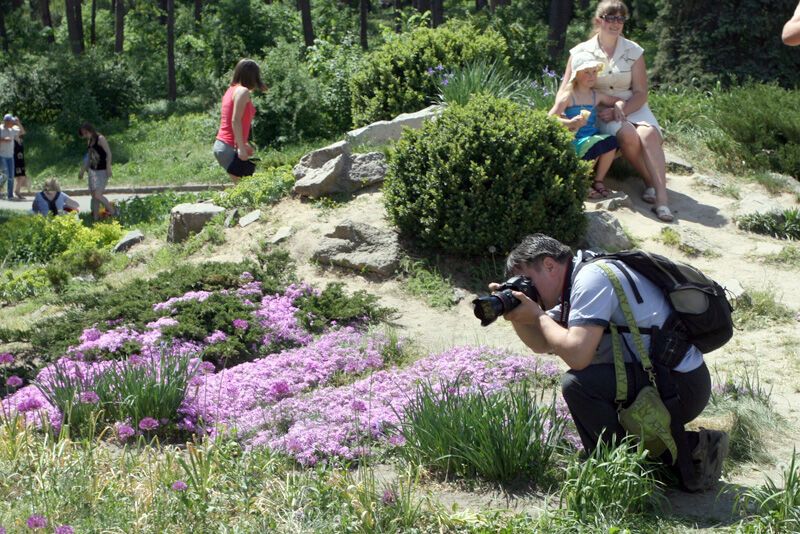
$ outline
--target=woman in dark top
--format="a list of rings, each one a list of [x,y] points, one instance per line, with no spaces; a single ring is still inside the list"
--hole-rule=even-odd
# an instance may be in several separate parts
[[[105,210],[112,216],[116,215],[114,206],[104,195],[108,180],[112,175],[112,154],[108,143],[105,137],[97,132],[91,123],[87,123],[81,125],[78,131],[79,136],[87,140],[88,150],[79,174],[79,179],[83,178],[84,171],[88,169],[88,187],[92,197],[91,202],[91,208],[93,219],[97,221],[100,217],[100,205],[104,206]]]

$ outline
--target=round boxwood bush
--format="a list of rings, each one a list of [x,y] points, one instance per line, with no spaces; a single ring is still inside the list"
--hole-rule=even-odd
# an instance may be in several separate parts
[[[460,255],[483,254],[492,246],[501,253],[507,251],[525,235],[540,231],[568,243],[574,243],[583,235],[585,224],[582,201],[589,181],[589,166],[578,159],[570,143],[572,134],[543,113],[512,102],[485,95],[477,95],[466,106],[449,106],[436,121],[427,122],[421,130],[406,130],[393,153],[384,189],[387,212],[402,233],[412,237],[420,244]]]
[[[444,73],[480,59],[490,63],[496,59],[506,61],[506,43],[501,35],[490,29],[482,31],[466,21],[452,21],[435,29],[421,27],[411,32],[392,36],[378,49],[368,55],[362,68],[351,80],[353,125],[359,126],[378,120],[390,119],[400,113],[418,111],[431,103],[439,90],[439,83]]]

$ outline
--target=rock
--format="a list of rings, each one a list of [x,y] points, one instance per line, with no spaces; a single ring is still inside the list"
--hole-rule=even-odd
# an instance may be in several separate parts
[[[361,272],[369,272],[384,276],[389,276],[394,273],[399,266],[401,252],[397,234],[362,223],[345,220],[338,224],[333,232],[328,234],[321,240],[313,254],[312,259],[323,264],[331,264]]]
[[[305,176],[297,181],[293,188],[293,193],[301,196],[305,196],[313,198],[318,198],[334,191],[336,182],[343,176],[349,166],[349,160],[346,154],[341,154],[326,162],[318,169],[309,169]]]
[[[366,187],[383,182],[388,169],[386,158],[383,153],[377,152],[371,152],[373,153],[359,154],[352,156],[349,168],[343,177],[337,181],[337,192],[351,193]]]
[[[384,143],[388,141],[395,141],[399,139],[404,128],[420,129],[425,120],[436,118],[440,112],[441,114],[442,106],[434,105],[417,112],[400,114],[391,121],[379,121],[355,130],[348,132],[346,136],[347,140],[355,144],[365,143],[376,144]]]
[[[451,303],[456,304],[468,297],[469,297],[469,293],[463,289],[459,288],[454,288],[451,297]]]
[[[243,228],[256,221],[260,219],[261,215],[261,211],[257,209],[240,218],[239,222],[239,226]]]
[[[283,226],[278,229],[269,241],[272,244],[276,244],[287,239],[292,235],[293,231],[291,227],[287,226]]]
[[[615,211],[623,207],[632,208],[633,204],[629,196],[621,191],[616,191],[611,197],[595,203],[595,209],[598,210]]]
[[[132,246],[143,241],[144,240],[144,236],[142,232],[138,230],[133,231],[129,232],[113,247],[113,252],[117,253],[122,252],[129,250]]]
[[[611,252],[628,249],[633,246],[629,239],[625,234],[618,220],[612,215],[605,211],[585,212],[588,224],[582,248],[586,248],[594,250],[598,249]]]
[[[710,256],[718,254],[712,244],[708,242],[693,230],[682,227],[674,227],[670,226],[662,229],[662,233],[666,230],[678,231],[680,238],[680,242],[678,246],[680,251],[689,256],[694,257],[703,255]]]
[[[666,164],[667,172],[675,174],[690,175],[694,172],[693,166],[688,162],[667,150],[665,150]]]
[[[320,168],[330,160],[342,155],[349,157],[351,150],[350,144],[346,141],[337,142],[304,155],[293,169],[293,174],[296,180],[302,179],[311,170]]]
[[[185,203],[174,206],[171,210],[167,241],[171,243],[179,243],[185,241],[191,234],[200,232],[208,221],[217,215],[224,212],[224,208],[210,204],[195,204]]]
[[[224,228],[229,228],[233,226],[236,222],[239,217],[238,207],[228,211],[224,223]]]

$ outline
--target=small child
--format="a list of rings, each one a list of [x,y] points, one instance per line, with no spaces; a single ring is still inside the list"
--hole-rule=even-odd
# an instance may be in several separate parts
[[[622,121],[624,117],[622,110],[624,103],[621,99],[597,92],[593,88],[596,82],[597,75],[605,65],[589,53],[581,52],[574,55],[572,59],[572,74],[568,91],[560,92],[548,115],[554,116],[571,131],[575,131],[574,147],[579,157],[588,161],[596,161],[595,176],[588,193],[589,199],[601,199],[609,196],[610,192],[604,185],[604,179],[613,161],[618,145],[616,137],[600,133],[596,125],[595,105],[602,104],[615,107],[615,117]]]

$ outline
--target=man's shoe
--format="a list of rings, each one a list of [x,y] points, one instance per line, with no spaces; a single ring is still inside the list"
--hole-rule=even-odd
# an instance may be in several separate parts
[[[699,433],[699,443],[691,454],[697,472],[696,488],[689,488],[695,491],[703,491],[712,488],[718,481],[721,475],[724,461],[729,451],[729,435],[723,431],[706,429],[701,427]]]

